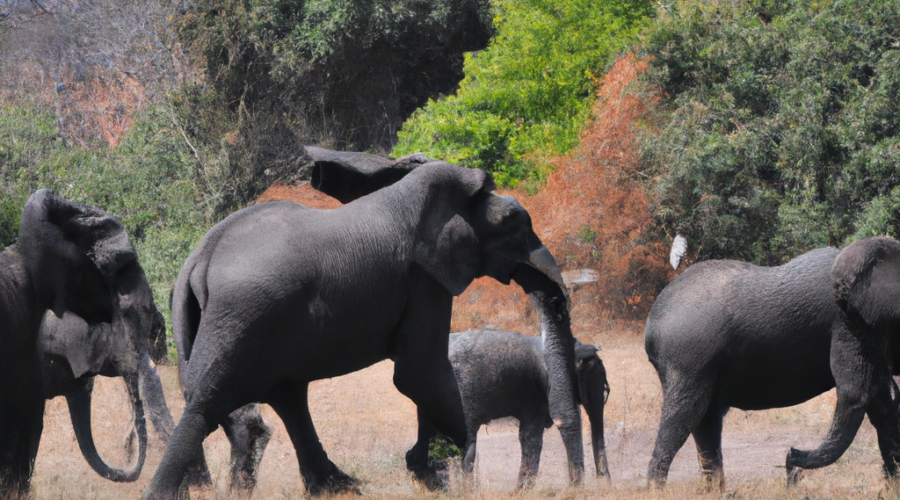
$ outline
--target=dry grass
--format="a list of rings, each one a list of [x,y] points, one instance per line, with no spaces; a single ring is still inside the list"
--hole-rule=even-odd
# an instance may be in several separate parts
[[[415,410],[413,404],[393,388],[390,360],[352,374],[311,384],[310,407],[322,441],[331,458],[346,471],[361,479],[364,496],[374,498],[508,499],[514,486],[520,455],[515,424],[500,420],[480,430],[475,489],[467,491],[460,486],[448,493],[432,494],[417,490],[405,471],[404,453],[415,442]],[[644,478],[658,423],[661,394],[657,378],[643,351],[642,341],[632,332],[600,334],[601,354],[608,369],[612,391],[606,413],[607,446],[613,480],[610,484],[590,476],[582,489],[567,488],[564,450],[555,428],[546,430],[543,458],[536,488],[518,498],[609,498],[666,499],[722,496],[702,492],[693,446],[690,439],[674,461],[668,488],[661,491],[646,489]],[[798,488],[789,491],[783,488],[783,459],[789,446],[814,447],[825,434],[834,405],[833,391],[794,408],[753,412],[733,411],[726,417],[723,449],[729,498],[877,498],[879,494],[886,495],[874,431],[867,421],[847,454],[836,465],[810,472]],[[151,435],[151,447],[144,473],[136,484],[116,484],[104,480],[91,471],[79,453],[63,398],[49,401],[33,485],[36,499],[79,498],[136,498],[149,481],[161,457],[162,445]],[[275,431],[262,463],[259,486],[253,497],[259,499],[287,499],[304,497],[294,452],[283,427],[270,408],[264,406],[263,416]],[[121,463],[121,444],[128,432],[128,406],[123,383],[105,378],[97,384],[94,406],[99,449],[115,463]],[[194,490],[194,498],[228,498],[228,445],[222,431],[217,431],[205,443],[216,488],[206,491]],[[160,367],[168,401],[177,419],[184,404],[177,390],[175,368]],[[587,425],[585,429],[586,458],[590,456]]]

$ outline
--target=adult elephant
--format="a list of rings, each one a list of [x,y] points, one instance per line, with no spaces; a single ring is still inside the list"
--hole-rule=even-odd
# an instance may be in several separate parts
[[[140,475],[146,454],[147,432],[144,419],[139,417],[147,410],[161,440],[166,444],[174,428],[174,422],[166,405],[161,383],[155,368],[150,361],[161,362],[166,356],[164,317],[154,308],[152,324],[149,332],[127,330],[122,322],[89,324],[74,313],[66,312],[60,319],[50,310],[45,314],[39,335],[44,395],[48,400],[58,396],[65,396],[79,448],[92,469],[104,478],[119,482],[135,481]],[[125,470],[110,467],[101,458],[95,446],[91,429],[91,399],[94,377],[99,375],[109,377],[123,377],[128,388],[133,420],[133,429],[126,446],[132,456],[137,442],[137,459],[128,457],[134,464]]]
[[[650,483],[664,484],[672,460],[689,435],[693,433],[702,473],[709,487],[725,488],[721,448],[722,421],[729,408],[756,410],[796,405],[837,386],[838,399],[834,421],[824,444],[813,452],[790,451],[787,458],[788,484],[796,480],[799,469],[822,467],[834,462],[848,448],[866,412],[878,433],[887,474],[894,475],[899,457],[896,446],[897,414],[890,400],[890,379],[884,371],[889,362],[874,363],[865,359],[890,356],[885,334],[866,337],[858,325],[836,304],[831,268],[839,269],[837,258],[845,254],[831,247],[810,251],[779,267],[759,267],[743,262],[716,260],[695,264],[663,289],[650,311],[645,332],[645,349],[659,376],[664,396],[659,430],[648,471]],[[896,269],[882,276],[895,277]]]
[[[71,311],[89,323],[120,324],[129,338],[149,337],[155,309],[151,292],[123,226],[115,218],[96,208],[67,201],[48,190],[39,190],[30,197],[23,209],[17,243],[0,254],[0,398],[0,496],[24,495],[27,491],[41,435],[45,397],[43,367],[40,350],[39,331],[45,311],[51,310],[58,318]],[[135,404],[135,422],[142,426],[141,404]],[[130,390],[137,391],[135,382]]]
[[[452,299],[478,276],[491,276],[505,284],[515,280],[532,297],[540,313],[550,381],[550,412],[564,436],[572,477],[579,480],[584,466],[575,384],[573,348],[564,283],[554,259],[533,232],[529,216],[515,200],[494,195],[492,177],[485,172],[415,157],[396,161],[358,153],[344,153],[307,148],[314,161],[313,186],[348,203],[338,209],[321,211],[288,202],[271,202],[244,209],[223,220],[207,234],[183,266],[173,296],[173,327],[189,345],[188,373],[184,377],[188,404],[146,495],[151,498],[173,498],[203,440],[222,417],[251,402],[267,402],[280,415],[294,445],[306,487],[310,494],[354,490],[354,481],[329,460],[318,439],[308,411],[307,392],[309,381],[346,374],[391,357],[395,360],[394,384],[401,392],[411,398],[444,435],[463,447],[466,441],[465,421],[456,381],[447,355]]]
[[[544,429],[552,426],[548,398],[548,375],[543,353],[543,343],[541,338],[514,332],[494,330],[470,330],[465,332],[451,334],[449,342],[449,358],[458,382],[468,431],[466,448],[463,454],[463,471],[472,473],[476,453],[477,433],[481,426],[497,418],[514,417],[518,420],[521,457],[517,489],[533,487],[539,467]],[[575,340],[575,363],[580,400],[590,420],[595,471],[598,477],[609,477],[603,429],[603,411],[609,391],[605,367],[597,355],[598,347]],[[418,442],[407,454],[408,467],[427,488],[436,489],[443,486],[437,476],[434,464],[428,457],[430,443],[437,435],[437,431],[423,412],[419,412]]]

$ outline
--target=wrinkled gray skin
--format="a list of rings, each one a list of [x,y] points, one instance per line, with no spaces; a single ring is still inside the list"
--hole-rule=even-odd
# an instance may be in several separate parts
[[[894,364],[884,326],[871,328],[845,314],[856,306],[837,307],[831,267],[840,275],[845,255],[857,254],[852,245],[842,253],[833,248],[818,249],[800,256],[783,266],[764,268],[741,262],[720,260],[701,262],[689,268],[662,291],[650,312],[645,331],[645,349],[660,378],[664,396],[660,426],[648,473],[649,482],[663,485],[673,458],[691,433],[696,443],[701,470],[709,488],[725,489],[721,449],[722,420],[730,407],[756,410],[796,405],[837,386],[837,401],[834,420],[825,442],[816,450],[807,452],[790,449],[787,460],[788,485],[797,480],[800,470],[827,466],[839,458],[851,443],[866,413],[878,433],[886,475],[896,475],[898,416],[890,396],[890,369]],[[880,300],[873,301],[886,310],[897,302],[883,286]],[[877,273],[887,280],[896,278],[900,265]],[[863,240],[858,244],[867,249],[871,243]],[[869,290],[866,280],[859,287]]]
[[[559,421],[569,455],[571,475],[580,477],[584,467],[575,382],[573,348],[564,283],[554,259],[533,232],[528,214],[512,199],[492,195],[493,181],[488,173],[439,162],[419,163],[418,157],[394,161],[370,155],[307,148],[314,161],[313,186],[348,203],[334,210],[315,210],[291,202],[270,202],[241,210],[222,221],[207,234],[182,268],[173,296],[173,326],[188,352],[186,408],[146,494],[146,498],[173,498],[203,440],[227,414],[253,401],[269,403],[282,419],[296,450],[301,473],[309,494],[355,490],[355,481],[330,462],[318,439],[306,405],[309,381],[346,374],[388,358],[395,359],[394,385],[415,402],[445,435],[462,447],[466,441],[465,421],[456,380],[446,355],[453,295],[459,295],[477,276],[491,276],[506,284],[514,280],[532,297],[541,316],[550,382],[550,414]]]
[[[539,466],[544,428],[552,427],[548,401],[548,374],[544,359],[542,338],[513,332],[490,330],[470,330],[450,335],[449,358],[458,382],[465,416],[468,435],[463,461],[463,470],[472,473],[476,452],[477,433],[481,426],[497,418],[514,417],[519,420],[519,434],[522,456],[517,489],[533,487]],[[598,347],[575,341],[575,360],[580,398],[591,423],[594,462],[596,475],[609,478],[603,431],[603,410],[609,391],[604,365],[596,353]],[[438,432],[420,411],[418,441],[406,456],[412,472],[430,489],[442,487],[432,463],[425,471],[414,467],[426,461],[430,442]]]
[[[149,339],[155,310],[151,292],[123,226],[113,217],[99,209],[62,200],[49,190],[39,190],[30,197],[23,210],[17,243],[0,254],[0,399],[0,496],[23,495],[27,492],[42,429],[45,392],[39,333],[45,311],[50,310],[58,318],[70,311],[90,323],[118,324],[128,339]],[[135,424],[139,432],[145,421],[140,401],[134,404]],[[129,393],[138,395],[137,378],[129,381]]]
[[[161,382],[150,360],[151,354],[157,363],[165,358],[165,324],[161,313],[154,310],[153,321],[148,338],[130,339],[121,322],[115,325],[104,323],[90,325],[72,312],[67,312],[59,319],[50,310],[45,314],[39,335],[43,370],[44,392],[46,400],[62,395],[66,398],[77,441],[84,457],[94,470],[104,478],[122,482],[134,481],[139,477],[146,454],[147,440],[146,426],[141,422],[135,421],[133,430],[126,443],[126,448],[129,452],[129,461],[133,461],[134,441],[138,442],[138,456],[134,465],[127,470],[112,469],[102,460],[95,446],[91,429],[91,394],[94,376],[123,377],[129,389],[133,418],[144,411],[135,408],[138,404],[147,409],[162,442],[167,442],[174,428],[174,422],[165,403]],[[133,389],[140,384],[140,395]]]

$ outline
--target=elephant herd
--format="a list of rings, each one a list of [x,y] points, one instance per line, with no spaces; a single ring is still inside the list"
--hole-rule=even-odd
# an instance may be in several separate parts
[[[251,490],[271,431],[262,419],[258,403],[268,403],[282,420],[293,445],[308,494],[358,491],[357,481],[328,459],[311,420],[307,399],[309,382],[349,373],[389,358],[394,362],[394,385],[417,405],[418,440],[406,455],[408,470],[429,489],[443,487],[437,465],[429,455],[429,444],[439,433],[463,449],[462,470],[472,472],[479,426],[497,417],[517,417],[523,458],[517,486],[533,486],[539,463],[544,429],[556,424],[566,450],[570,482],[581,483],[584,469],[580,406],[590,419],[595,474],[609,477],[603,434],[603,410],[610,388],[596,346],[576,342],[571,333],[567,290],[555,259],[533,231],[529,214],[511,197],[496,196],[490,174],[415,155],[397,159],[308,147],[314,187],[346,204],[335,210],[315,210],[292,202],[270,202],[239,210],[211,229],[184,263],[169,300],[185,408],[177,427],[168,411],[154,364],[166,356],[165,325],[122,223],[102,210],[64,200],[48,189],[35,192],[24,206],[17,243],[0,254],[0,497],[26,495],[41,435],[45,399],[65,395],[79,447],[94,471],[112,481],[134,481],[140,475],[147,449],[147,414],[167,447],[143,498],[175,499],[187,485],[210,482],[201,442],[221,425],[232,445],[232,488]],[[693,433],[702,472],[710,487],[724,487],[721,440],[723,418],[730,407],[751,410],[795,405],[837,386],[837,403],[829,435],[816,451],[789,450],[786,462],[789,485],[798,479],[800,470],[830,465],[846,451],[866,414],[876,429],[886,476],[895,477],[900,456],[900,417],[892,375],[900,373],[900,345],[893,339],[900,303],[900,243],[890,238],[867,238],[840,250],[828,248],[811,251],[780,267],[764,268],[733,261],[706,261],[691,266],[660,293],[646,322],[646,351],[659,376],[664,394],[660,427],[647,476],[652,484],[663,485],[674,456]],[[449,335],[452,299],[483,275],[520,286],[530,297],[540,318],[541,338],[484,329]],[[134,422],[125,471],[109,467],[95,450],[91,428],[91,389],[96,375],[122,377],[128,388]]]

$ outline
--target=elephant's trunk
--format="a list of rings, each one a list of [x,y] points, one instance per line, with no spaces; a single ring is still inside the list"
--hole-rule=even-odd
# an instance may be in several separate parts
[[[604,427],[604,411],[609,392],[609,387],[606,376],[605,368],[600,359],[596,356],[595,349],[590,348],[590,358],[580,361],[577,365],[580,398],[590,421],[591,431],[592,447],[596,476],[610,478],[605,448]]]
[[[129,469],[123,470],[110,467],[102,460],[95,446],[91,429],[91,396],[93,385],[93,379],[86,383],[82,390],[70,392],[66,397],[76,438],[83,455],[89,464],[98,474],[107,479],[118,482],[133,482],[139,478],[146,457],[147,435],[142,401],[139,396],[138,381],[137,373],[123,376],[128,387],[129,394],[133,407],[134,427],[128,441],[133,442],[134,435],[137,434],[139,445],[137,462]]]
[[[574,358],[574,340],[569,323],[568,300],[561,274],[550,252],[538,242],[533,248],[526,264],[521,267],[511,276],[530,296],[540,316],[545,359],[548,370],[550,388],[548,396],[550,413],[561,434],[567,452],[570,480],[579,485],[583,477],[584,465],[580,410],[578,406],[577,387]]]
[[[816,450],[804,451],[791,448],[786,458],[787,486],[793,485],[800,477],[800,469],[812,469],[827,466],[835,462],[849,447],[856,435],[870,404],[879,391],[885,391],[884,398],[889,401],[890,381],[888,335],[881,332],[865,332],[852,320],[844,320],[833,333],[831,352],[831,363],[837,385],[837,402],[831,426],[823,443]]]

